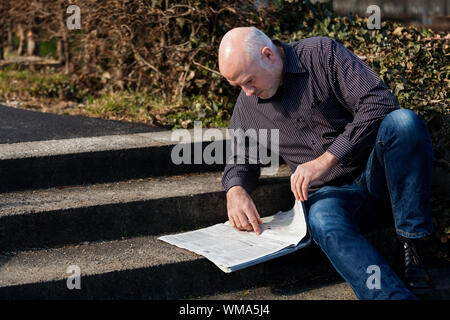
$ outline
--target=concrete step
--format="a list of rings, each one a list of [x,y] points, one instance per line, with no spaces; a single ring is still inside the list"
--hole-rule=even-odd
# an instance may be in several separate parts
[[[332,273],[328,274],[324,273],[305,279],[299,279],[294,277],[288,278],[284,281],[280,280],[264,286],[256,287],[250,287],[242,290],[238,290],[193,298],[193,300],[359,300],[351,288],[339,275]],[[437,264],[428,266],[427,271],[433,281],[433,289],[421,294],[417,294],[418,298],[424,300],[448,300],[450,293],[450,276],[449,265]]]
[[[119,240],[85,243],[57,248],[11,252],[0,256],[0,299],[190,299],[272,299],[355,299],[353,294],[334,270],[324,255],[314,243],[294,253],[228,274],[223,272],[208,260],[194,253],[170,245],[151,236],[146,236]],[[446,265],[441,264],[428,269],[436,288],[424,298],[437,299],[448,299],[450,292],[450,268]],[[67,283],[74,285],[78,284],[73,278],[75,265],[78,269],[80,289],[68,289]],[[383,245],[382,241],[377,245]]]
[[[303,249],[301,253],[296,253],[229,274],[223,272],[207,259],[188,251],[170,245],[151,236],[146,236],[120,240],[97,242],[47,249],[24,251],[0,255],[0,299],[176,299],[193,297],[197,295],[209,295],[276,283],[287,276],[299,280],[314,277],[320,274],[333,272],[331,266],[323,263],[323,257],[317,255],[313,247]],[[78,266],[80,273],[80,289],[68,289],[67,280],[73,273],[67,271],[70,266]]]
[[[172,150],[178,142],[172,131],[147,132],[134,134],[85,137],[66,139],[0,144],[0,192],[6,192],[63,186],[119,181],[151,177],[177,175],[188,173],[212,172],[223,171],[227,147],[230,143],[225,128],[220,128],[218,138],[205,135],[200,140],[193,129],[184,131],[188,136],[181,145],[192,151],[188,163],[175,164],[172,160]],[[433,193],[447,199],[450,193],[450,176],[449,171],[437,166],[433,168],[432,185]],[[222,147],[223,153],[220,161],[208,165],[201,159],[195,159],[194,150],[203,152],[213,141]],[[278,162],[283,163],[281,157]]]
[[[266,279],[264,285],[247,286],[246,288],[226,291],[219,290],[213,294],[198,294],[190,299],[197,300],[357,300],[356,296],[352,289],[334,269],[325,255],[314,242],[310,246],[287,256],[269,262],[276,272]],[[437,242],[431,238],[424,242],[419,248],[424,265],[431,279],[431,288],[415,293],[420,300],[447,300],[450,295],[450,260],[443,258],[439,251],[445,247],[438,248]],[[397,250],[396,252],[395,240],[396,236],[393,225],[393,221],[387,219],[376,225],[371,229],[364,232],[366,238],[375,247],[391,266],[395,265]],[[300,267],[302,271],[295,270],[296,265]]]
[[[218,163],[207,165],[202,161],[196,165],[193,150],[203,150],[214,139],[194,140],[194,129],[186,130],[190,136],[190,141],[186,138],[182,143],[192,150],[190,163],[174,164],[171,158],[172,149],[179,141],[172,141],[172,131],[151,132],[122,135],[114,135],[42,141],[23,142],[6,144],[0,144],[0,192],[41,188],[48,188],[56,186],[73,185],[117,181],[147,177],[179,174],[195,172],[210,172],[223,170],[225,159]],[[223,139],[216,139],[217,143],[223,143],[223,150],[226,150],[226,129],[216,129],[223,133]]]
[[[337,275],[321,275],[313,278],[295,282],[290,284],[282,283],[259,287],[251,288],[212,295],[203,296],[191,299],[194,300],[273,300],[271,301],[280,300],[359,300],[349,285],[342,278]]]
[[[91,185],[22,191],[0,194],[0,219],[1,233],[0,246],[4,251],[51,246],[88,241],[109,240],[141,235],[153,235],[197,228],[227,221],[226,199],[221,182],[222,172],[188,174],[180,176],[160,177]],[[290,209],[294,202],[289,182],[290,170],[286,165],[282,165],[275,176],[262,176],[260,186],[251,194],[261,215],[265,216]]]

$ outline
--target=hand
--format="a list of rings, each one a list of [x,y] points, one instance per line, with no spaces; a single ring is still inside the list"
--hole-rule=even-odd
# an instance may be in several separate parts
[[[331,154],[326,152],[321,156],[313,160],[297,166],[296,170],[291,176],[291,190],[294,194],[296,200],[306,201],[308,198],[308,189],[311,183],[323,176],[330,168],[338,162],[337,158]]]
[[[227,195],[227,208],[229,220],[231,225],[238,230],[243,230],[250,231],[254,230],[257,235],[261,235],[261,229],[260,224],[263,223],[261,219],[253,201],[247,192],[243,187],[239,186],[234,186],[228,190]]]

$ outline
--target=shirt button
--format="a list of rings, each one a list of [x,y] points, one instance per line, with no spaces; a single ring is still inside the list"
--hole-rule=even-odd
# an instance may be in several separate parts
[[[313,140],[311,141],[314,146],[316,144],[315,140]]]

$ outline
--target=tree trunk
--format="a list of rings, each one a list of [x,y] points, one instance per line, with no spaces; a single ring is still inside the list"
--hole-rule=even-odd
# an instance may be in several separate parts
[[[65,59],[64,46],[63,41],[61,37],[58,37],[57,42],[57,56],[58,62],[59,60],[62,65],[65,61]]]
[[[58,39],[57,48],[58,57],[61,62],[65,64],[65,73],[69,73],[70,65],[69,38],[68,31],[66,26],[64,14],[65,10],[64,2],[60,2],[61,10],[59,16],[58,15],[59,21],[59,35]]]
[[[17,32],[19,39],[19,43],[18,52],[17,50],[18,55],[24,55],[25,53],[25,31],[23,26],[21,25],[23,24],[18,24],[17,28]]]
[[[64,33],[63,40],[64,61],[65,63],[65,72],[68,73],[69,73],[70,63],[69,58],[70,60],[69,50],[69,46],[67,33]]]
[[[3,27],[0,30],[0,60],[3,60],[4,58],[4,45],[6,38],[4,33],[4,29],[6,29],[3,24],[1,20],[0,22],[0,27]]]
[[[38,38],[37,33],[38,33],[36,29],[34,28],[27,30],[27,55],[31,56],[36,55],[34,56],[39,55],[39,45],[37,41]]]
[[[9,53],[12,52],[16,49],[14,41],[14,33],[13,29],[14,27],[12,22],[11,21],[8,25],[7,34],[7,44],[6,49],[5,51]]]

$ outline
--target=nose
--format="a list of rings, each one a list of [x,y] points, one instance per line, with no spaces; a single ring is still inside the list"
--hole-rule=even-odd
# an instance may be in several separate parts
[[[253,87],[250,87],[242,86],[242,88],[246,94],[248,96],[249,96],[253,95],[256,91],[255,87],[251,86]]]

